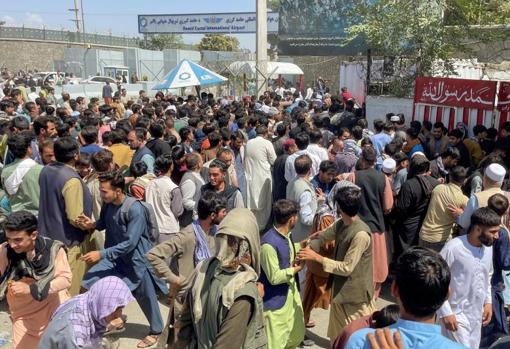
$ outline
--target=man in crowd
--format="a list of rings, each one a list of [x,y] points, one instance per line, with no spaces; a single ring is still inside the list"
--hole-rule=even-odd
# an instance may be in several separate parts
[[[489,198],[494,194],[502,192],[501,188],[506,174],[506,170],[501,164],[493,163],[486,168],[483,178],[483,191],[474,194],[470,197],[462,214],[458,217],[457,222],[461,227],[465,229],[469,228],[471,216],[476,209],[486,207]]]
[[[42,236],[63,242],[67,249],[68,260],[73,276],[70,292],[73,296],[79,294],[81,281],[87,269],[87,264],[81,259],[81,255],[91,251],[90,234],[81,228],[76,220],[83,214],[90,217],[92,213],[92,200],[90,192],[76,171],[74,167],[79,158],[79,147],[77,142],[69,137],[57,139],[54,145],[55,150],[56,162],[46,165],[41,172],[39,180],[40,188],[38,231]]]
[[[307,155],[311,159],[312,163],[312,168],[310,176],[314,176],[318,173],[321,160],[314,154],[307,150],[309,143],[309,137],[307,133],[301,132],[295,136],[295,142],[297,146],[298,150],[287,158],[285,165],[285,179],[290,183],[297,175],[295,170],[294,163],[297,158],[302,155]]]
[[[171,345],[182,341],[186,342],[190,339],[180,332],[179,321],[183,306],[182,295],[178,296],[180,290],[186,279],[190,277],[198,263],[213,256],[216,251],[214,239],[217,227],[226,215],[226,201],[213,192],[209,191],[204,193],[198,202],[198,219],[175,235],[172,239],[167,240],[151,249],[145,256],[155,270],[157,276],[162,278],[170,287],[171,301],[171,311],[168,318],[168,323],[158,343]]]
[[[466,147],[463,142],[463,138],[464,136],[462,131],[458,129],[453,129],[455,130],[450,131],[448,135],[449,139],[449,143],[451,147],[456,148],[459,152],[460,156],[458,161],[458,165],[462,166],[469,169],[472,165],[471,159],[471,155]]]
[[[61,242],[40,236],[37,231],[37,218],[27,211],[21,210],[10,214],[4,223],[7,242],[0,245],[0,300],[6,296],[13,328],[12,349],[34,349],[38,347],[39,341],[55,310],[69,298],[68,288],[71,284],[72,273],[67,258],[64,246]]]
[[[448,137],[444,133],[445,128],[443,122],[436,122],[433,126],[432,136],[428,144],[428,153],[431,159],[435,159],[448,149],[449,141]]]
[[[322,265],[323,269],[331,274],[332,282],[332,299],[328,330],[328,336],[332,344],[344,327],[354,320],[363,316],[371,314],[375,311],[374,294],[374,285],[372,271],[372,253],[370,228],[361,219],[358,215],[361,208],[362,197],[360,187],[347,186],[340,189],[335,196],[338,214],[341,218],[323,232],[317,233],[311,243],[311,248],[304,248],[299,253],[299,260],[314,261]],[[317,253],[321,245],[335,239],[335,254],[334,259],[325,258]]]
[[[24,132],[13,135],[8,139],[8,144],[10,152],[14,155],[15,161],[3,168],[1,174],[2,187],[8,195],[10,207],[13,212],[21,210],[26,210],[37,216],[39,213],[39,202],[40,192],[39,179],[43,166],[39,164],[32,159],[32,149],[31,145],[32,135],[25,130]]]
[[[243,199],[241,193],[238,188],[235,188],[227,184],[225,181],[228,167],[224,162],[218,159],[214,159],[209,166],[208,175],[209,182],[201,187],[202,193],[209,190],[213,191],[223,197],[227,202],[227,212],[228,212],[235,208],[243,208],[244,204]]]
[[[152,138],[146,143],[145,147],[152,152],[155,159],[164,154],[171,154],[171,147],[168,142],[164,142],[165,129],[165,125],[161,122],[152,122],[149,129]]]
[[[257,285],[260,273],[260,252],[259,229],[255,217],[250,210],[242,208],[235,208],[227,214],[220,224],[216,236],[216,252],[214,257],[205,260],[196,270],[190,292],[190,305],[194,335],[199,347],[213,347],[219,349],[242,348],[262,348],[267,346],[267,341],[264,329],[263,310],[262,302]]]
[[[464,195],[461,188],[467,176],[467,170],[460,166],[456,166],[450,172],[450,180],[448,184],[440,184],[433,189],[425,218],[421,227],[419,238],[419,245],[440,252],[447,241],[451,239],[456,218],[452,213],[450,208],[464,208],[468,202],[468,198]]]
[[[395,266],[394,277],[391,288],[391,292],[400,308],[400,319],[388,328],[390,332],[386,332],[389,339],[397,330],[401,339],[401,348],[428,349],[432,348],[453,349],[465,349],[465,347],[450,340],[441,335],[441,329],[436,323],[436,312],[448,298],[451,275],[447,264],[436,252],[420,247],[414,247],[405,252],[399,257]],[[376,329],[363,329],[354,333],[350,338],[345,349],[367,349],[380,348],[373,345]]]
[[[373,280],[375,284],[375,296],[378,297],[382,284],[386,279],[388,275],[388,258],[386,240],[384,217],[384,213],[389,213],[393,205],[393,196],[391,184],[388,178],[382,173],[377,171],[374,167],[377,160],[377,155],[374,148],[367,147],[362,150],[361,162],[362,170],[356,171],[354,175],[354,183],[361,188],[362,197],[359,215],[363,221],[369,226],[372,234],[372,242]]]
[[[435,159],[430,162],[430,176],[437,179],[446,184],[449,180],[449,172],[452,168],[456,166],[460,158],[460,154],[457,148],[449,147],[442,152]]]
[[[456,238],[448,242],[441,251],[441,256],[446,260],[452,275],[450,286],[451,291],[448,299],[437,312],[441,325],[443,334],[449,338],[469,348],[478,348],[480,343],[482,326],[486,326],[490,323],[492,315],[492,304],[490,278],[493,272],[492,257],[492,245],[499,236],[501,217],[488,207],[483,207],[476,210],[471,216],[471,223],[467,234]]]
[[[291,232],[297,222],[299,209],[295,202],[288,200],[279,200],[273,206],[274,227],[269,230],[261,237],[261,273],[260,280],[264,286],[264,314],[266,321],[266,332],[269,348],[279,349],[296,348],[304,339],[305,325],[297,275],[302,268],[303,262],[299,263],[296,259],[300,244],[292,242]]]
[[[138,344],[138,348],[149,348],[155,344],[163,330],[163,322],[157,300],[157,288],[166,294],[167,289],[164,283],[153,275],[153,271],[144,256],[152,246],[147,213],[143,205],[135,199],[126,197],[124,193],[125,187],[125,182],[122,176],[114,172],[110,172],[99,177],[101,194],[104,204],[100,218],[97,222],[93,222],[89,215],[80,215],[77,221],[81,228],[88,231],[99,230],[106,230],[106,238],[104,248],[99,251],[93,251],[83,255],[80,259],[89,264],[95,264],[84,277],[82,285],[87,291],[98,280],[107,276],[117,276],[123,280],[132,292],[149,323],[150,333]]]
[[[159,230],[160,231],[159,242],[162,242],[170,238],[179,231],[179,217],[184,213],[182,194],[178,185],[172,181],[171,176],[173,165],[173,160],[171,154],[164,154],[157,158],[156,163],[156,167],[160,175],[148,184],[145,191],[145,201],[152,206],[154,210]]]
[[[154,155],[150,149],[146,147],[146,130],[142,128],[137,128],[130,131],[128,135],[128,140],[130,148],[135,151],[133,155],[131,160],[131,164],[141,161],[147,165],[147,173],[154,173],[154,166],[155,160]]]
[[[276,159],[276,155],[272,143],[267,139],[268,135],[267,127],[261,125],[256,128],[257,133],[257,137],[248,141],[245,147],[244,164],[247,182],[247,191],[248,195],[247,200],[247,207],[250,208],[256,217],[260,229],[264,229],[269,220],[271,213],[272,191],[273,187],[271,169]]]

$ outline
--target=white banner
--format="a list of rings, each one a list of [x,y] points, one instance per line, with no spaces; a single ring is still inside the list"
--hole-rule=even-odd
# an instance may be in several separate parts
[[[191,14],[169,15],[138,15],[138,21],[139,33],[151,33],[200,34],[225,34],[256,33],[256,13],[216,13],[214,14]],[[268,33],[278,33],[278,28],[279,14],[276,12],[267,12],[267,19]]]

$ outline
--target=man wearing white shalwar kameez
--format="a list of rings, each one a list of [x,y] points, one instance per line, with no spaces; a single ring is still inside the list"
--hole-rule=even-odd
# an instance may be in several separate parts
[[[253,213],[256,217],[259,229],[264,230],[267,224],[271,214],[272,204],[272,178],[271,167],[274,163],[276,159],[276,154],[273,145],[267,138],[268,132],[266,126],[258,126],[256,130],[257,132],[257,137],[248,141],[245,147],[244,164],[247,183],[247,206]]]
[[[492,315],[491,285],[490,281],[493,271],[492,262],[493,258],[492,243],[499,238],[500,218],[494,211],[486,207],[475,211],[471,217],[471,224],[468,234],[450,240],[444,247],[440,253],[450,267],[451,277],[449,298],[437,312],[443,335],[469,348],[478,349],[481,337],[481,328],[490,322]]]

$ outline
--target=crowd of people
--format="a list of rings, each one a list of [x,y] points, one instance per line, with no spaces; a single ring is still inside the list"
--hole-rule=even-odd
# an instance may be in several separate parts
[[[269,90],[259,97],[219,98],[205,92],[184,98],[158,92],[152,99],[142,90],[134,101],[106,86],[102,98],[54,96],[50,87],[31,98],[23,83],[4,85],[0,108],[1,208],[6,242],[0,245],[0,299],[6,298],[12,321],[13,349],[86,348],[110,348],[125,328],[124,306],[136,300],[150,326],[146,337],[139,341],[137,348],[259,348],[282,349],[313,345],[305,329],[317,326],[311,313],[314,308],[330,309],[327,335],[333,348],[484,348],[509,333],[506,306],[510,301],[504,285],[510,280],[504,271],[510,269],[508,171],[510,163],[510,122],[498,129],[461,124],[449,131],[442,123],[406,121],[403,114],[389,114],[369,124],[346,88],[338,96],[311,90],[304,99],[297,90],[288,98]],[[391,295],[396,304],[376,309],[384,282],[391,285]],[[168,320],[163,320],[158,299],[170,307]]]

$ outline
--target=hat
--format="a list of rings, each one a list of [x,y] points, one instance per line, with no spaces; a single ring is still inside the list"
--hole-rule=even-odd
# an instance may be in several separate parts
[[[490,179],[495,182],[503,182],[506,174],[506,170],[503,166],[499,164],[493,163],[486,168],[485,172],[485,176],[486,176]]]
[[[396,115],[392,115],[390,119],[390,122],[400,122],[400,116]]]
[[[283,144],[284,149],[287,151],[291,146],[295,146],[296,144],[295,140],[291,138],[290,138],[286,140]]]
[[[411,160],[412,159],[417,156],[420,156],[426,158],[426,156],[423,152],[419,151],[414,152],[411,156]]]
[[[392,174],[395,170],[396,166],[396,162],[394,159],[390,158],[383,160],[382,169],[382,171],[387,174]]]

